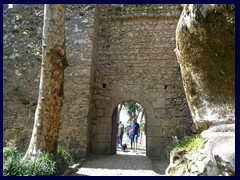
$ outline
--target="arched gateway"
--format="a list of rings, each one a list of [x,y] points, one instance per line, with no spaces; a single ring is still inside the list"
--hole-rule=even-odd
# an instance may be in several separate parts
[[[129,132],[130,132],[132,121],[133,118],[135,118],[137,123],[140,125],[140,133],[138,139],[138,146],[140,142],[142,147],[139,149],[138,147],[138,150],[144,151],[141,154],[147,155],[146,146],[147,142],[145,137],[146,135],[146,131],[145,127],[147,126],[147,113],[145,108],[138,102],[131,100],[127,100],[129,101],[125,101],[118,104],[113,111],[112,116],[112,122],[111,143],[111,154],[117,154],[117,146],[119,146],[119,142],[117,140],[117,136],[119,132],[118,130],[118,126],[120,121],[124,126],[124,131],[123,135],[121,139],[121,145],[126,144],[127,146],[126,152],[127,151],[128,153],[131,148],[132,150],[134,146],[131,142],[130,137],[131,137]],[[122,151],[122,149],[119,150]],[[128,135],[126,134],[129,133]],[[132,144],[132,148],[131,147]]]

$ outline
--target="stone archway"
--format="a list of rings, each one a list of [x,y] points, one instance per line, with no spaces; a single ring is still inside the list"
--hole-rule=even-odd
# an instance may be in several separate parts
[[[146,131],[147,123],[147,112],[145,111],[143,106],[139,103],[135,101],[129,100],[118,104],[113,111],[112,116],[112,125],[111,144],[111,154],[117,154],[116,148],[117,138],[118,129],[117,126],[120,120],[123,124],[125,129],[124,132],[124,142],[121,143],[123,144],[127,144],[127,136],[128,128],[130,128],[131,124],[131,122],[129,122],[129,119],[133,119],[128,115],[124,119],[122,116],[125,109],[125,113],[127,109],[123,105],[127,102],[131,102],[136,103],[136,106],[140,107],[138,108],[140,109],[136,110],[136,114],[135,118],[136,118],[138,123],[140,126],[140,136],[138,139],[138,145],[142,144],[141,145],[141,150],[142,154],[146,155],[147,153],[146,149],[147,145],[147,139],[145,136],[147,135]],[[122,108],[119,112],[119,105],[123,106],[122,107]],[[128,152],[130,149],[130,144],[128,144]],[[145,139],[143,141],[143,146],[142,143],[141,139]]]
[[[155,158],[160,159],[168,158],[169,154],[169,147],[172,142],[172,136],[184,137],[185,135],[189,134],[190,130],[191,120],[188,116],[188,114],[185,115],[185,108],[181,105],[177,106],[172,104],[177,102],[173,100],[178,98],[161,97],[157,97],[153,100],[150,98],[151,94],[144,94],[137,88],[128,88],[128,91],[122,93],[121,87],[114,86],[116,89],[111,91],[107,95],[103,93],[98,95],[94,101],[95,105],[95,109],[93,110],[91,138],[90,142],[91,146],[91,153],[100,154],[105,154],[107,155],[114,154],[114,151],[112,151],[112,141],[113,113],[119,103],[126,101],[130,99],[137,102],[143,106],[147,113],[147,128],[146,126],[147,136],[146,155],[151,158]],[[183,101],[183,96],[179,100]],[[183,102],[183,106],[184,104],[187,102]],[[184,108],[181,111],[180,108]]]
[[[94,127],[91,129],[100,129],[95,131],[94,130],[95,134],[92,134],[91,139],[91,145],[92,153],[103,154],[115,154],[115,148],[113,148],[112,144],[113,144],[112,140],[112,136],[115,140],[117,138],[113,136],[114,131],[113,126],[114,119],[116,119],[116,107],[117,107],[119,103],[127,101],[130,99],[136,102],[137,102],[143,106],[147,115],[147,119],[151,119],[147,122],[146,128],[146,132],[148,132],[149,127],[151,132],[152,130],[155,132],[160,129],[158,128],[152,128],[160,124],[155,122],[155,117],[154,110],[152,105],[148,100],[144,99],[142,95],[137,93],[138,92],[128,92],[126,93],[118,94],[117,98],[113,98],[108,105],[104,109],[96,110],[95,111],[96,114],[100,114],[92,119],[99,123],[97,125],[96,123],[96,128]],[[147,142],[146,147],[146,154],[147,156],[151,156],[152,147],[149,146],[148,143],[149,140],[152,141],[152,135],[150,132],[150,140],[147,133],[146,134],[147,138],[146,139]],[[99,103],[99,106],[105,104],[103,103]]]

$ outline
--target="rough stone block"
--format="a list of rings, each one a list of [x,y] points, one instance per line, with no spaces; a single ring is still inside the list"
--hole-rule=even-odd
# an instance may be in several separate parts
[[[177,129],[170,127],[169,128],[165,128],[163,129],[163,133],[164,137],[168,137],[177,136],[177,132],[176,134]]]
[[[97,127],[97,133],[100,134],[107,134],[111,133],[112,129],[112,125],[110,124],[98,124]]]
[[[96,109],[96,116],[103,116],[104,114],[104,109]]]
[[[156,117],[157,118],[159,118],[163,116],[161,115],[166,115],[167,112],[166,109],[154,109],[154,113]]]
[[[108,116],[109,117],[113,115],[113,110],[111,110],[108,108],[106,108],[104,113],[105,117]]]
[[[112,117],[108,117],[104,116],[105,117],[99,117],[99,123],[102,124],[111,124],[112,122]]]
[[[96,108],[106,108],[108,104],[106,101],[102,100],[96,100],[95,104],[96,106]]]
[[[148,151],[148,155],[150,159],[165,159],[169,156],[167,150],[167,148],[165,147],[158,148],[150,147]]]
[[[112,142],[111,141],[111,134],[98,134],[97,142],[108,143]]]
[[[159,137],[163,136],[163,132],[162,127],[148,127],[147,130],[147,135],[150,136],[155,137]]]
[[[153,101],[152,105],[153,103],[153,108],[165,108],[165,98],[159,98],[154,101]]]
[[[189,126],[191,124],[191,120],[190,119],[186,117],[183,117],[179,119],[179,125],[184,126]]]
[[[172,116],[177,116],[175,117],[183,116],[183,113],[182,112],[177,110],[173,110],[171,113]]]
[[[158,127],[162,125],[162,120],[160,119],[152,118],[148,118],[148,126],[153,126]]]
[[[174,127],[178,125],[178,119],[174,117],[170,117],[168,118],[164,118],[163,123],[163,127]]]
[[[148,137],[148,145],[149,147],[158,148],[165,146],[165,140],[161,138],[152,137]]]
[[[92,142],[91,144],[91,148],[92,152],[96,154],[109,155],[111,154],[111,143],[104,143]]]

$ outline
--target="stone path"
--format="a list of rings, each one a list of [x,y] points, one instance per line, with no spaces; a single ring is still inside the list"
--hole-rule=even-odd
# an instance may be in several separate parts
[[[138,144],[139,147],[137,152],[133,152],[133,150],[128,148],[124,153],[121,149],[117,149],[117,154],[105,156],[101,155],[91,155],[83,162],[81,166],[76,173],[74,173],[70,176],[160,176],[164,175],[165,170],[168,164],[164,161],[160,162],[161,161],[153,161],[149,159],[146,155],[145,146],[144,147],[145,142],[143,140],[142,144]],[[122,141],[125,142],[127,141]]]

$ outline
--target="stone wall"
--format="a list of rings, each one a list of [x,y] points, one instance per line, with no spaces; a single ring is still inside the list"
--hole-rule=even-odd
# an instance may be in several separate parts
[[[36,108],[38,95],[38,90],[40,75],[42,34],[43,20],[43,5],[17,5],[13,8],[4,10],[3,17],[3,42],[4,48],[3,55],[3,85],[4,111],[3,115],[4,121],[4,140],[6,141],[14,140],[14,142],[19,147],[26,147],[30,141],[31,133],[33,127],[34,117],[34,113]]]
[[[65,74],[64,95],[64,103],[62,111],[62,128],[60,131],[60,137],[64,145],[70,149],[75,150],[79,152],[81,156],[86,156],[89,151],[89,133],[88,131],[90,122],[89,111],[91,106],[92,88],[92,79],[93,65],[92,60],[94,33],[94,21],[95,5],[72,5],[72,9],[68,4],[69,8],[68,12],[66,15],[66,34],[67,57],[69,65],[66,70]]]
[[[174,51],[175,47],[175,32],[180,13],[177,5],[147,5],[143,6],[139,5],[103,5],[99,7],[99,20],[96,55],[94,59],[95,68],[94,87],[92,119],[91,123],[92,127],[91,140],[91,148],[94,153],[111,154],[112,125],[112,114],[117,105],[125,101],[133,100],[141,104],[144,108],[147,114],[147,155],[151,157],[164,158],[168,154],[167,150],[172,136],[177,136],[181,138],[190,132],[191,119],[189,110],[186,101],[179,68]]]
[[[40,74],[41,55],[43,16],[43,5],[14,5],[14,8],[5,10],[4,13],[4,141],[8,143],[11,139],[19,147],[27,147],[29,143],[33,126],[35,109],[37,104],[39,80]],[[59,144],[63,145],[72,150],[78,151],[80,156],[84,157],[88,153],[89,137],[88,133],[89,119],[89,112],[92,90],[91,84],[93,71],[92,57],[94,33],[94,19],[95,5],[67,5],[66,12],[66,32],[67,59],[69,64],[65,71],[64,98],[63,103],[61,124],[60,131],[60,140]]]
[[[182,137],[189,133],[192,120],[186,101],[179,69],[174,51],[175,45],[175,30],[180,14],[179,5],[67,5],[66,14],[66,28],[67,58],[69,65],[65,72],[64,97],[60,133],[60,144],[78,152],[80,156],[85,157],[89,152],[105,154],[110,154],[112,133],[112,114],[118,104],[128,100],[133,100],[139,103],[145,108],[147,115],[147,156],[165,158],[167,154],[167,148],[171,140],[171,136],[177,136]],[[30,140],[34,119],[34,114],[37,102],[41,59],[41,45],[43,18],[43,5],[15,5],[13,9],[4,10],[4,142],[14,140],[18,147],[27,147]]]

